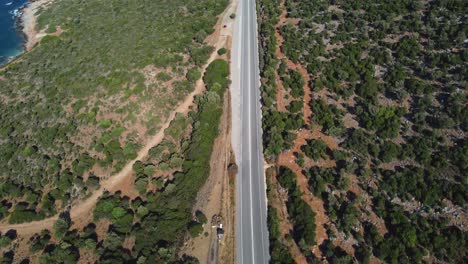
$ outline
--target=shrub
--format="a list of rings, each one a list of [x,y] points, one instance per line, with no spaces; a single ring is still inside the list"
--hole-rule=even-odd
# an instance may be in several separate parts
[[[190,69],[189,69],[186,76],[189,81],[193,83],[197,81],[201,77],[201,73],[198,68],[192,68]]]
[[[202,211],[198,210],[197,210],[195,214],[195,216],[198,222],[204,224],[208,223],[207,222],[207,219],[205,215]]]
[[[328,151],[329,154],[331,151],[327,146],[323,140],[319,139],[317,140],[313,139],[311,140],[307,140],[307,144],[303,146],[302,147],[302,151],[303,150],[306,156],[316,161],[317,160],[321,158],[325,158]]]
[[[223,55],[227,53],[227,49],[226,48],[222,48],[217,51],[218,55]]]
[[[189,231],[190,235],[194,238],[200,235],[203,231],[203,225],[201,223],[195,222],[193,222],[189,224]]]
[[[58,218],[53,227],[54,227],[54,234],[56,238],[60,238],[63,237],[68,230],[70,226],[70,222],[63,218]]]
[[[216,83],[218,83],[223,89],[227,87],[230,81],[226,78],[229,76],[229,67],[228,63],[224,60],[220,59],[217,59],[212,62],[207,68],[204,76],[203,79],[209,91],[210,90],[211,90],[215,84]]]

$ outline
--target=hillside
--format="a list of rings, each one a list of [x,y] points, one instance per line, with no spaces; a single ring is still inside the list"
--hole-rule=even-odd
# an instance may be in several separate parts
[[[269,209],[270,247],[273,263],[315,262],[342,263],[400,263],[439,262],[460,263],[466,261],[467,225],[466,201],[468,194],[466,186],[467,159],[467,94],[466,5],[460,1],[325,1],[263,0],[258,3],[261,43],[260,48],[264,113],[263,125],[265,154],[272,166],[267,173]]]
[[[206,42],[229,1],[77,1],[54,0],[38,11],[36,31],[44,36],[32,49],[0,70],[0,161],[1,175],[0,192],[2,201],[0,211],[1,242],[3,261],[61,262],[150,263],[154,261],[192,263],[197,260],[188,256],[178,256],[178,250],[190,230],[200,225],[191,213],[194,198],[207,177],[212,147],[222,110],[222,100],[229,72],[226,61],[216,58],[216,50],[226,44],[218,40],[219,32]]]

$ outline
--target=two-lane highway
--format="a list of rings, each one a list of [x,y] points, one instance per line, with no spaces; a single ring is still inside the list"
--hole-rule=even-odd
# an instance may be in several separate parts
[[[261,118],[260,89],[257,28],[255,0],[240,0],[237,17],[236,26],[233,36],[233,56],[237,56],[231,66],[238,68],[232,70],[238,74],[233,74],[233,78],[240,78],[233,87],[233,89],[240,89],[240,142],[239,173],[237,183],[236,243],[237,249],[237,263],[241,264],[268,263],[269,259],[266,192],[262,143]]]

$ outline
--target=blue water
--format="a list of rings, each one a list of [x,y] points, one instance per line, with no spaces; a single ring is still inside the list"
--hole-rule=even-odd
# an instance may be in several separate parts
[[[0,0],[0,65],[5,63],[10,59],[22,53],[23,51],[23,45],[25,40],[23,35],[18,27],[17,18],[19,14],[18,10],[26,4],[29,0]]]

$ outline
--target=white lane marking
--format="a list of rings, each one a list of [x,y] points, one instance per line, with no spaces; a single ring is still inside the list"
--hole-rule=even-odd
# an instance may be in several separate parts
[[[247,58],[249,59],[247,75],[248,85],[249,90],[248,95],[248,110],[249,108],[248,115],[248,128],[249,134],[248,132],[249,155],[250,163],[249,170],[250,192],[250,205],[251,235],[252,259],[252,263],[255,263],[255,245],[253,227],[254,227],[253,220],[253,215],[252,182],[252,145],[251,122],[251,95],[252,89],[250,79],[251,81],[251,70],[250,55],[251,57],[250,46],[247,49]],[[247,17],[247,36],[248,42],[246,43],[251,43],[250,26],[249,22],[251,17],[250,14]],[[247,8],[247,12],[250,13],[250,7],[248,4]],[[249,1],[247,0],[247,4]]]
[[[257,156],[259,163],[257,168],[258,170],[258,177],[261,177],[263,179],[259,179],[259,190],[261,194],[264,194],[264,202],[266,206],[266,212],[261,210],[260,215],[260,220],[261,224],[266,223],[264,213],[267,213],[267,201],[266,192],[265,185],[266,187],[265,180],[266,180],[263,168],[263,164],[262,153],[263,150],[262,145],[263,143],[261,129],[261,105],[260,101],[259,90],[261,85],[259,76],[258,51],[259,53],[258,44],[258,26],[257,15],[256,2],[254,2],[253,17],[254,21],[253,22],[255,31],[254,38],[254,55],[255,75],[258,80],[255,87],[255,94],[257,117],[257,124],[256,128],[257,136]],[[265,233],[264,226],[260,226],[262,246],[262,251],[267,260],[269,254],[267,246],[265,242]],[[259,202],[261,206],[261,201],[259,201]]]

